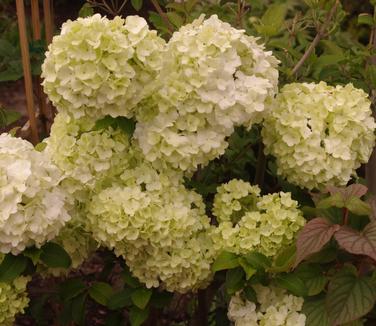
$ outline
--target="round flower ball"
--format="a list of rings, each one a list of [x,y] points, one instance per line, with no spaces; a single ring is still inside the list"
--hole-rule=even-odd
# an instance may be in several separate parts
[[[45,152],[36,151],[30,143],[22,139],[13,137],[8,134],[0,134],[0,252],[18,254],[29,246],[39,247],[56,236],[60,230],[71,217],[68,212],[70,207],[71,199],[60,185],[62,177],[57,167],[51,163]]]
[[[84,116],[98,117],[107,115],[131,117],[136,104],[153,90],[154,81],[162,64],[161,55],[165,47],[165,41],[157,35],[156,31],[149,30],[147,23],[143,18],[136,16],[128,16],[125,20],[119,17],[110,20],[97,14],[91,17],[79,18],[73,22],[69,20],[63,24],[60,35],[55,36],[46,54],[46,58],[42,66],[42,73],[44,90],[49,98],[59,111],[68,112],[76,118]]]
[[[83,117],[79,119],[72,118],[69,114],[63,113],[58,113],[52,126],[50,136],[46,141],[47,145],[46,150],[51,157],[53,163],[63,172],[65,177],[64,186],[69,192],[74,193],[84,188],[88,189],[92,189],[97,181],[103,178],[120,174],[127,167],[130,148],[129,136],[119,128],[103,125],[102,127],[99,122],[89,117]]]
[[[21,276],[8,283],[0,282],[0,325],[5,326],[10,326],[14,325],[15,318],[17,314],[22,314],[25,310],[29,303],[29,299],[26,292],[27,288],[27,284],[31,279],[27,277]],[[0,264],[5,256],[0,254]]]
[[[272,154],[276,159],[278,174],[285,178],[291,183],[309,189],[322,189],[328,186],[343,186],[356,174],[355,170],[368,161],[375,143],[374,131],[376,126],[370,107],[371,103],[364,91],[356,88],[351,83],[344,86],[330,86],[323,82],[317,83],[295,83],[284,86],[276,99],[273,109],[265,120],[262,133],[266,154]]]
[[[304,300],[303,298],[288,294],[286,290],[272,286],[267,286],[257,285],[253,285],[257,299],[257,304],[247,300],[242,292],[238,292],[231,298],[228,310],[228,317],[236,326],[304,326],[306,321],[306,317],[301,311],[303,306]]]
[[[296,233],[305,224],[305,220],[301,212],[297,207],[298,203],[291,199],[291,194],[282,192],[260,196],[260,189],[256,186],[252,186],[247,182],[235,179],[218,187],[214,200],[213,214],[216,216],[219,225],[211,231],[214,246],[219,250],[223,250],[239,254],[244,255],[252,251],[257,251],[269,257],[275,257],[279,252],[293,243]]]
[[[173,167],[191,171],[196,169],[198,165],[206,165],[211,160],[223,154],[228,144],[226,138],[231,135],[235,126],[245,126],[249,128],[253,124],[261,121],[263,116],[268,109],[276,91],[278,80],[277,60],[271,53],[264,50],[264,46],[259,44],[257,38],[246,35],[244,30],[238,30],[223,22],[215,15],[205,20],[203,15],[191,23],[184,26],[174,33],[167,45],[163,65],[158,79],[159,89],[151,98],[141,103],[140,108],[137,112],[138,123],[135,134],[146,158],[151,161],[159,159],[170,163]]]

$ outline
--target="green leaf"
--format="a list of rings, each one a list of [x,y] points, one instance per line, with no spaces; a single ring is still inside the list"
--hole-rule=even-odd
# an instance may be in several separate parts
[[[372,220],[369,224],[368,223],[362,232],[359,232],[347,226],[342,226],[339,230],[334,236],[339,245],[344,249],[350,253],[360,255],[366,255],[370,257],[376,261],[376,221]]]
[[[257,271],[244,257],[240,257],[242,258],[239,258],[239,263],[240,265],[243,269],[246,275],[246,280],[249,280]]]
[[[276,276],[275,281],[277,285],[278,286],[286,289],[296,296],[306,296],[308,292],[307,286],[305,284],[301,278],[295,274],[291,274],[283,273],[285,274],[280,274]]]
[[[123,326],[124,324],[123,317],[121,313],[117,312],[118,313],[112,313],[108,315],[105,322],[105,326]]]
[[[336,274],[329,284],[329,287],[326,299],[326,303],[327,311],[330,312],[329,317],[331,323],[341,324],[353,321],[367,314],[374,306],[376,298],[376,290],[370,277],[358,277],[356,269],[349,267],[344,267],[341,271]]]
[[[109,300],[113,295],[113,291],[112,287],[108,284],[103,282],[96,282],[90,287],[89,292],[90,297],[95,301],[100,304],[104,306],[106,306]]]
[[[323,291],[328,281],[326,277],[324,276],[322,271],[319,265],[309,264],[303,264],[298,267],[294,273],[296,275],[303,281],[306,286],[308,290],[307,296],[313,296],[317,295]]]
[[[255,24],[255,27],[260,34],[270,37],[279,34],[283,28],[285,17],[287,13],[287,8],[286,4],[271,4],[266,11],[258,24]]]
[[[94,15],[94,10],[90,4],[86,3],[81,7],[81,9],[79,11],[79,17],[88,17]]]
[[[35,145],[35,150],[41,152],[43,152],[46,147],[47,147],[47,143],[45,142],[41,142]]]
[[[364,25],[373,26],[375,23],[373,18],[372,15],[371,15],[367,13],[360,13],[358,17],[358,23],[359,25],[363,24]]]
[[[141,286],[141,284],[138,280],[137,278],[133,277],[130,271],[129,270],[125,270],[122,274],[124,280],[126,284],[132,288],[136,288]]]
[[[183,25],[184,21],[183,17],[181,17],[178,13],[170,11],[166,13],[169,20],[175,27],[179,28]]]
[[[273,263],[273,265],[270,269],[271,272],[277,273],[281,272],[285,272],[291,269],[295,261],[296,253],[296,248],[294,245],[286,248],[281,252],[278,254]]]
[[[11,254],[6,254],[0,266],[0,282],[10,282],[12,281],[22,274],[26,268],[28,259],[25,256],[21,255],[15,256]]]
[[[71,313],[73,321],[79,325],[84,325],[85,319],[85,310],[87,295],[87,293],[82,293],[82,294],[76,297],[72,300]]]
[[[264,255],[258,252],[254,251],[244,256],[244,257],[249,264],[253,267],[258,270],[264,270],[270,268],[272,263],[270,259]]]
[[[71,265],[71,259],[68,253],[59,245],[55,243],[51,242],[49,242],[44,245],[41,249],[41,253],[40,257],[41,261],[49,267],[54,268],[63,268],[68,269]]]
[[[107,304],[108,308],[114,310],[121,309],[132,304],[131,297],[131,292],[129,289],[125,289],[112,295],[109,299]]]
[[[133,7],[136,11],[138,11],[142,8],[143,2],[143,0],[131,0],[131,3]]]
[[[2,119],[1,119],[4,125],[7,126],[19,120],[22,116],[22,114],[16,111],[0,108],[2,117]]]
[[[70,279],[60,284],[60,288],[59,293],[60,296],[63,301],[67,301],[77,296],[86,290],[86,286],[84,282],[80,279],[76,278],[74,279]]]
[[[330,326],[329,321],[328,313],[327,313],[325,305],[325,298],[313,298],[311,299],[305,299],[302,311],[306,316],[306,326]]]
[[[212,271],[215,272],[222,270],[235,268],[239,266],[238,256],[235,254],[229,252],[223,251],[217,258],[214,262],[212,266]]]
[[[134,120],[123,117],[118,117],[117,119],[116,117],[118,129],[119,128],[129,136],[131,137],[133,135],[135,128],[136,124]]]
[[[341,194],[337,193],[333,195],[331,195],[321,200],[317,203],[316,207],[320,209],[326,209],[332,207],[344,208],[344,202],[342,197]]]
[[[324,218],[315,218],[308,222],[298,234],[296,244],[297,250],[296,259],[294,265],[295,267],[302,261],[310,255],[320,251],[330,240],[335,232],[337,232],[340,228],[340,226],[336,224],[332,224]]]
[[[241,289],[244,285],[245,281],[244,275],[244,271],[240,268],[239,267],[237,268],[228,270],[226,274],[226,282],[225,282],[227,293],[231,295],[235,293]]]
[[[351,199],[347,201],[346,206],[347,209],[353,213],[357,215],[370,215],[372,212],[372,210],[369,204],[369,203],[363,201],[359,198],[355,197],[352,197]]]
[[[243,290],[244,295],[247,300],[252,302],[257,303],[257,295],[254,289],[250,286],[246,286]]]
[[[24,250],[22,254],[26,257],[30,258],[34,265],[36,265],[39,261],[41,253],[42,252],[40,248],[33,247],[29,247]]]
[[[136,289],[131,295],[132,302],[139,308],[143,310],[147,305],[148,304],[152,294],[152,290],[148,289],[140,288],[138,289]]]
[[[129,312],[129,317],[131,325],[132,326],[139,326],[147,319],[149,314],[149,310],[147,309],[143,310],[138,308],[139,307],[132,307]]]

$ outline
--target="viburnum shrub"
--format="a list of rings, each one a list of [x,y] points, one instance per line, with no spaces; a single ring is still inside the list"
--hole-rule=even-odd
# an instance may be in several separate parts
[[[347,78],[356,74],[350,49],[341,51],[340,39],[345,42],[344,33],[339,32],[337,43],[323,39],[334,32],[344,15],[338,1],[306,1],[305,21],[296,15],[288,27],[301,36],[289,38],[290,48],[283,44],[283,21],[295,4],[272,3],[263,15],[247,17],[246,1],[231,2],[207,1],[200,3],[192,1],[168,3],[168,13],[160,11],[150,19],[160,32],[153,30],[144,18],[133,16],[109,18],[96,14],[66,22],[48,49],[42,69],[44,91],[58,111],[48,137],[35,147],[27,141],[5,133],[0,136],[0,325],[12,325],[18,313],[25,313],[39,325],[182,325],[297,326],[376,325],[376,200],[364,184],[362,164],[368,163],[375,144],[375,124],[371,108],[374,93],[372,86],[373,59],[364,62],[364,77]],[[345,62],[335,78],[324,74],[332,63]],[[376,24],[371,16],[359,17],[360,24],[373,25],[373,39]],[[309,44],[305,34],[314,25],[317,29],[316,38]],[[314,53],[314,46],[328,47],[333,54]],[[255,14],[266,6],[255,0],[254,9]],[[141,9],[142,1],[132,1],[134,8]],[[228,7],[236,13],[236,18],[227,13]],[[219,13],[211,15],[199,15],[200,12]]]

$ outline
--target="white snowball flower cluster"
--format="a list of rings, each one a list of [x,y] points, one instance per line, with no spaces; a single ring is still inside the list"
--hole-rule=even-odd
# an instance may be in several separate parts
[[[217,218],[219,225],[212,232],[212,236],[215,247],[219,250],[224,250],[238,254],[246,254],[254,250],[271,257],[274,256],[284,248],[293,243],[297,231],[305,224],[305,220],[301,212],[297,207],[298,203],[291,199],[291,194],[282,192],[260,196],[260,189],[256,186],[252,186],[248,183],[237,179],[232,179],[229,183],[219,186],[214,201],[213,213]]]
[[[70,192],[74,192],[84,186],[89,189],[93,188],[96,182],[105,176],[120,174],[126,166],[130,144],[128,135],[119,129],[115,130],[111,127],[96,130],[95,126],[96,124],[95,120],[85,117],[78,119],[74,119],[66,113],[59,113],[56,117],[52,126],[50,136],[47,140],[47,146],[46,150],[50,155],[54,164],[58,166],[67,178],[64,182],[66,187]]]
[[[124,20],[116,16],[112,21],[97,14],[90,17],[64,22],[60,35],[55,36],[46,55],[46,59],[42,67],[43,86],[50,99],[59,111],[69,112],[76,118],[84,116],[98,117],[107,115],[132,117],[135,105],[153,90],[153,83],[162,65],[161,55],[165,47],[165,41],[157,35],[156,31],[149,30],[147,23],[143,18],[136,16],[129,16]]]
[[[24,313],[25,308],[28,306],[29,300],[26,290],[27,284],[31,278],[21,276],[16,278],[16,279],[9,283],[0,282],[0,325],[5,326],[10,326],[14,325],[15,317],[17,314]],[[0,264],[5,256],[0,254]]]
[[[253,287],[256,293],[258,304],[246,300],[240,292],[232,297],[229,305],[228,314],[229,319],[235,323],[235,326],[305,326],[306,316],[301,312],[304,301],[304,299],[287,293],[287,291],[273,286],[266,287],[261,285],[254,285]]]
[[[375,143],[374,131],[376,126],[371,114],[370,103],[366,93],[362,90],[354,88],[352,84],[344,86],[330,86],[323,82],[317,83],[295,83],[284,86],[277,97],[274,107],[264,124],[263,135],[266,153],[274,155],[277,161],[278,173],[292,183],[309,189],[320,188],[330,185],[345,186],[361,163],[367,163]]]
[[[157,171],[148,163],[135,159],[133,168],[129,168],[118,178],[118,182],[113,182],[95,190],[91,199],[87,204],[87,215],[89,228],[98,241],[108,247],[114,249],[117,255],[123,256],[133,274],[149,287],[156,287],[160,285],[170,291],[186,292],[206,284],[211,275],[210,265],[215,258],[215,252],[206,231],[210,228],[209,219],[205,214],[205,208],[201,197],[194,192],[186,189],[180,184],[182,177],[181,173],[166,170],[162,172]]]
[[[205,21],[203,15],[190,24],[181,27],[179,31],[174,33],[167,45],[164,62],[159,79],[160,88],[151,99],[142,103],[138,115],[139,122],[135,134],[147,160],[161,159],[182,170],[195,170],[199,164],[204,165],[213,159],[223,154],[228,144],[226,139],[233,131],[234,126],[242,126],[250,127],[253,123],[260,122],[276,91],[278,80],[277,60],[258,43],[256,38],[246,35],[244,30],[238,30],[223,22],[215,14]]]
[[[7,134],[0,134],[0,252],[17,254],[22,251],[28,246],[34,245],[39,247],[56,236],[64,225],[70,218],[68,212],[70,199],[59,185],[61,178],[61,173],[50,161],[49,157],[44,153],[36,151],[30,143],[19,138],[15,138]]]

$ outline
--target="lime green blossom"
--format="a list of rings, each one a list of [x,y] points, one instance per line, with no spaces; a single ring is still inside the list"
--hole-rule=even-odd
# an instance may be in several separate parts
[[[330,86],[323,82],[317,83],[295,83],[284,86],[277,98],[271,114],[266,118],[262,132],[266,153],[275,156],[279,174],[292,183],[309,189],[318,188],[324,188],[330,185],[345,186],[361,163],[366,163],[371,155],[375,142],[374,132],[376,124],[371,114],[370,101],[363,90],[354,88],[352,84],[344,86]]]
[[[214,201],[213,213],[217,218],[219,225],[211,232],[215,248],[219,250],[224,250],[240,254],[245,254],[254,250],[272,258],[281,250],[293,243],[296,233],[305,223],[305,221],[300,211],[297,207],[298,203],[291,199],[291,194],[282,192],[260,196],[260,192],[259,188],[241,180],[233,179],[229,183],[219,186]]]
[[[63,113],[59,113],[55,118],[54,124],[52,125],[50,137],[45,141],[48,143],[46,150],[50,155],[54,164],[56,164],[64,173],[67,180],[64,181],[67,189],[73,192],[78,189],[81,189],[83,185],[87,188],[92,188],[97,180],[105,176],[120,174],[127,165],[127,159],[130,145],[128,136],[120,130],[115,130],[110,127],[104,129],[96,130],[95,125],[95,120],[85,117],[76,120],[67,114]]]
[[[70,218],[68,211],[71,199],[59,185],[62,178],[61,174],[57,167],[53,165],[45,152],[36,151],[30,143],[22,139],[13,137],[8,134],[0,134],[0,240],[0,252],[17,254],[22,251],[28,246],[35,246],[39,247],[56,236],[60,230]]]
[[[128,16],[125,20],[119,17],[110,20],[97,14],[90,17],[64,22],[60,35],[55,36],[46,54],[46,58],[42,67],[43,87],[49,98],[59,111],[69,112],[76,118],[87,116],[99,118],[106,115],[131,117],[136,104],[153,90],[154,81],[162,64],[161,54],[165,48],[165,41],[158,36],[156,31],[149,30],[147,23],[143,18],[136,16]]]
[[[234,322],[235,326],[305,326],[306,316],[301,312],[304,301],[304,299],[287,293],[287,291],[273,286],[266,287],[261,285],[253,285],[257,298],[257,305],[253,302],[247,301],[244,297],[243,293],[239,292],[231,298],[228,311],[228,316],[230,320]]]
[[[14,280],[9,283],[0,282],[0,325],[5,326],[10,326],[14,325],[15,316],[20,313],[24,313],[25,309],[28,305],[29,301],[26,290],[27,284],[31,278],[20,276]],[[4,255],[0,254],[0,263],[3,259]]]
[[[136,129],[135,135],[147,159],[151,161],[161,159],[182,170],[195,170],[198,165],[205,165],[211,160],[223,154],[228,145],[226,138],[232,134],[235,125],[249,127],[262,119],[276,91],[278,79],[277,60],[258,43],[256,38],[246,35],[244,30],[238,30],[223,22],[214,15],[205,20],[203,15],[189,24],[181,27],[179,31],[174,33],[167,45],[167,49],[164,55],[164,64],[158,80],[159,89],[152,97],[141,103],[137,116],[139,122]]]
[[[132,162],[133,166],[127,169],[118,177],[117,181],[100,183],[93,191],[93,195],[86,206],[88,227],[97,241],[103,245],[115,250],[116,255],[123,256],[131,271],[144,283],[149,287],[156,287],[160,285],[170,291],[186,292],[206,284],[211,275],[210,266],[214,259],[216,254],[207,231],[210,227],[209,219],[205,214],[205,207],[200,195],[181,186],[182,173],[171,170],[159,171],[143,160],[140,152]]]

